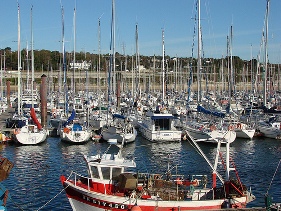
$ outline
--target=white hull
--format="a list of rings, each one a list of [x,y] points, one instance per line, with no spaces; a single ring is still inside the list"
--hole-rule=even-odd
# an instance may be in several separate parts
[[[219,139],[224,145],[227,142],[231,143],[235,140],[237,136],[235,132],[234,131],[220,130],[214,130],[195,128],[191,127],[187,125],[186,127],[185,125],[185,130],[192,139],[196,142],[216,143],[218,143]]]
[[[145,126],[146,125],[140,124],[139,125],[139,129],[143,137],[144,137],[150,141],[154,142],[171,141],[180,141],[181,139],[182,132],[178,130],[152,130]]]
[[[88,142],[91,136],[91,132],[90,132],[86,130],[81,130],[83,131],[69,131],[68,133],[63,131],[60,132],[60,136],[61,140],[70,143],[74,143],[76,144]]]
[[[263,135],[264,137],[276,139],[280,137],[281,135],[281,130],[276,128],[270,127],[265,127],[261,126],[261,128],[259,125],[258,129]]]
[[[255,129],[236,129],[238,128],[235,129],[237,139],[238,138],[242,138],[251,139],[253,138],[255,133]]]
[[[262,133],[263,136],[268,138],[279,139],[281,136],[281,123],[279,122],[274,122],[269,124],[265,122],[261,121],[263,122],[259,122],[257,126],[257,130]]]
[[[206,131],[195,128],[193,128],[187,125],[184,129],[188,132],[191,137],[196,140],[199,139],[203,139],[207,140],[208,139],[212,139],[215,135],[211,133],[215,133],[214,131],[210,131],[206,132]]]
[[[122,143],[122,142],[124,138],[124,143],[129,143],[134,142],[137,136],[137,132],[135,128],[134,127],[132,133],[115,132],[117,131],[115,127],[110,127],[106,130],[102,131],[102,138],[107,141],[109,141],[111,139],[115,139],[118,141],[116,142]]]
[[[47,137],[47,131],[45,130],[41,130],[43,131],[33,132],[24,132],[20,131],[17,135],[16,133],[16,141],[21,144],[26,145],[34,145],[39,144],[45,141]]]

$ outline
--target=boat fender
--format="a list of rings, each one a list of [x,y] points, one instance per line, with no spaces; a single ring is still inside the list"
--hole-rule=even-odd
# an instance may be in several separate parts
[[[142,211],[142,210],[138,205],[134,205],[131,209],[131,211]]]
[[[70,131],[70,129],[66,127],[63,129],[63,132],[68,134]]]
[[[194,179],[192,183],[194,187],[195,186],[199,186],[199,181],[196,179]]]
[[[13,130],[13,133],[16,135],[20,133],[20,130],[17,128]]]
[[[229,131],[233,130],[234,130],[234,129],[233,125],[229,125],[228,128],[228,130],[231,130]]]
[[[237,123],[237,126],[236,127],[240,129],[242,129],[242,127],[241,123]]]
[[[178,177],[176,180],[176,184],[178,185],[182,185],[183,183],[181,179],[181,178]]]
[[[211,132],[212,131],[216,130],[216,126],[215,125],[211,125],[210,128]]]

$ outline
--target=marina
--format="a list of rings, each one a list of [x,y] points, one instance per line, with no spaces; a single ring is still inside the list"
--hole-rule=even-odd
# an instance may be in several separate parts
[[[73,53],[67,53],[65,49],[65,9],[61,1],[61,52],[54,58],[49,57],[47,70],[35,71],[35,63],[33,31],[33,5],[30,11],[31,50],[21,51],[21,36],[20,3],[17,8],[18,28],[17,39],[17,71],[6,71],[6,51],[1,59],[0,134],[0,188],[1,211],[22,210],[137,211],[231,210],[247,210],[276,211],[281,210],[281,172],[280,168],[281,160],[281,96],[279,86],[279,65],[268,63],[268,42],[269,4],[270,0],[266,0],[266,6],[263,35],[259,54],[264,54],[260,61],[252,59],[239,64],[240,58],[232,55],[233,28],[231,24],[227,41],[227,57],[215,60],[204,58],[203,40],[201,26],[201,0],[195,1],[192,57],[184,59],[166,56],[165,28],[161,30],[162,55],[157,58],[151,56],[149,61],[139,56],[138,23],[135,27],[135,52],[130,61],[131,68],[127,66],[127,56],[116,53],[115,30],[115,0],[111,1],[110,53],[102,58],[100,46],[100,16],[98,24],[99,47],[96,61],[86,61],[86,51],[84,60],[77,62],[76,57],[76,1],[73,16]],[[53,71],[52,64],[57,57],[58,70]],[[26,58],[25,63],[21,61],[24,54]],[[45,52],[50,55],[57,52]]]

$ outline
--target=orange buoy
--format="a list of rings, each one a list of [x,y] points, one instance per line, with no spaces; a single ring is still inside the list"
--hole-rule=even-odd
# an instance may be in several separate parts
[[[142,210],[138,205],[134,205],[131,210],[132,211],[142,211]]]

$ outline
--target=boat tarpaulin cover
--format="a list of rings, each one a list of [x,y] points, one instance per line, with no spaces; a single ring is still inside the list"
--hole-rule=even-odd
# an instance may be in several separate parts
[[[208,110],[203,107],[198,105],[197,107],[197,111],[200,112],[207,114],[208,114],[219,117],[224,118],[225,116],[225,114],[221,112],[213,111]]]

